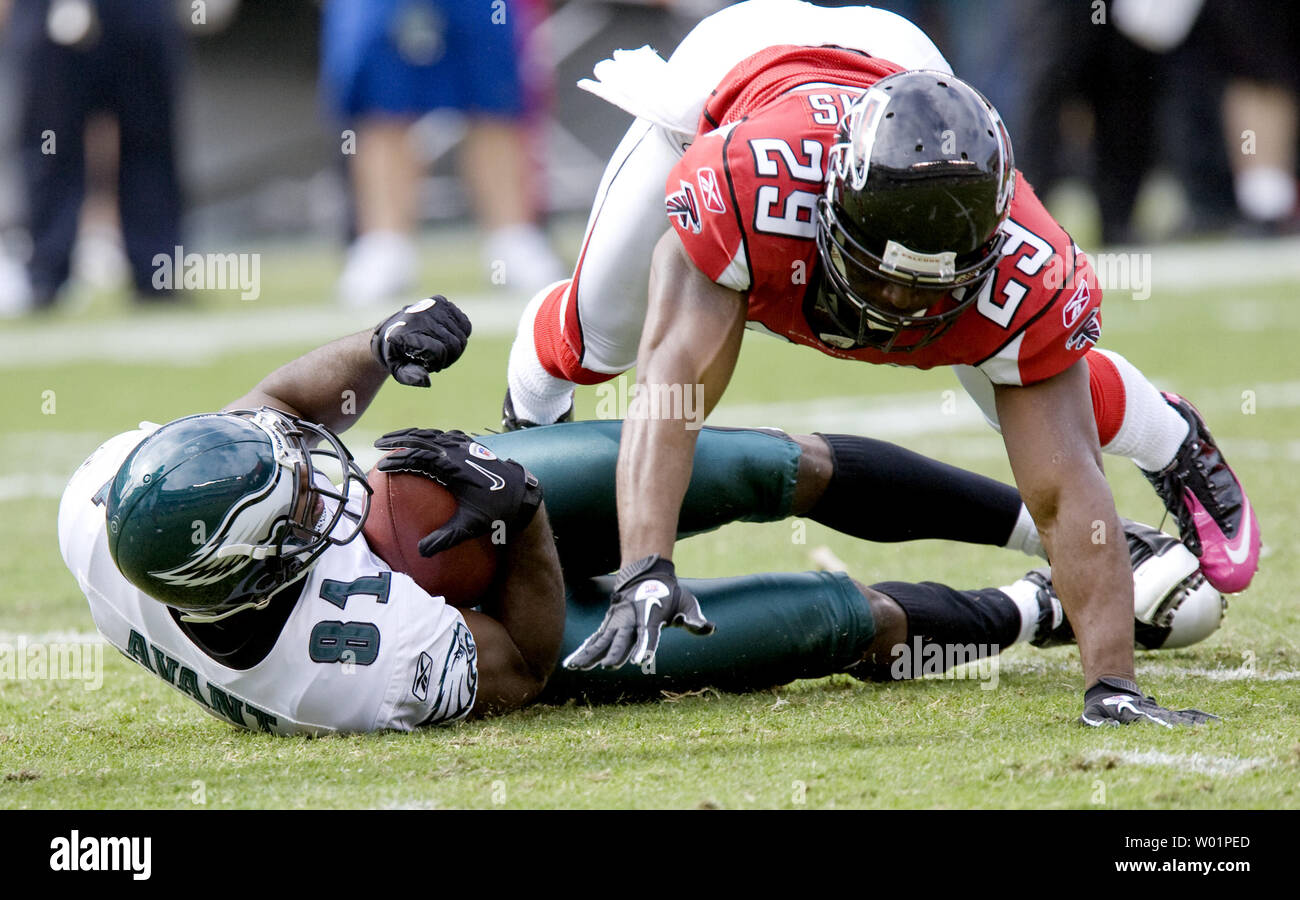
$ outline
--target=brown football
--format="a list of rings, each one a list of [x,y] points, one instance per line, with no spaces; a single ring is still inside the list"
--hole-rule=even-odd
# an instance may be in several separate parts
[[[424,476],[406,472],[386,473],[375,468],[366,476],[373,490],[370,510],[363,532],[372,551],[394,570],[407,574],[429,594],[444,597],[449,604],[463,608],[475,606],[492,583],[496,570],[498,548],[485,536],[465,541],[431,557],[420,556],[418,548],[419,539],[445,524],[456,510],[456,500],[446,488]]]

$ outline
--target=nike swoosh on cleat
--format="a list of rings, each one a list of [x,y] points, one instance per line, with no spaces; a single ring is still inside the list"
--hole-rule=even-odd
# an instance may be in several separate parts
[[[1252,530],[1252,510],[1248,499],[1244,498],[1244,502],[1242,527],[1235,548],[1231,542],[1225,547],[1225,552],[1229,560],[1235,565],[1241,565],[1246,561],[1250,553],[1250,549]]]
[[[1259,539],[1258,526],[1247,524],[1242,526],[1235,549],[1218,524],[1191,491],[1187,490],[1185,494],[1186,501],[1192,512],[1193,526],[1201,542],[1201,567],[1211,585],[1224,593],[1236,593],[1247,587],[1255,571],[1255,566],[1251,564],[1255,551],[1254,545]],[[1246,499],[1242,506],[1249,522],[1253,512]]]

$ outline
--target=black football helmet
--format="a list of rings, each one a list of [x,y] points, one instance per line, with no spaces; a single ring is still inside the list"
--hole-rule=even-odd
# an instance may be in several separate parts
[[[359,535],[369,509],[370,486],[349,452],[330,429],[267,407],[192,416],[173,421],[150,434],[129,454],[108,486],[105,502],[109,552],[122,575],[145,594],[184,613],[186,622],[214,622],[246,608],[264,608],[275,594],[302,578],[329,545],[345,544]],[[329,458],[342,469],[342,486],[335,490],[312,462],[317,455]],[[349,499],[359,495],[363,501],[359,512],[347,509]],[[323,497],[336,502],[333,511],[324,505]]]
[[[837,346],[909,351],[933,342],[973,303],[997,264],[1005,237],[1000,229],[1009,212],[1014,184],[1012,145],[999,115],[983,95],[960,79],[938,71],[910,70],[879,80],[848,108],[828,156],[826,189],[817,207],[817,241],[823,277],[809,310],[815,333]],[[907,313],[864,295],[874,278],[935,292],[935,303],[917,313]]]

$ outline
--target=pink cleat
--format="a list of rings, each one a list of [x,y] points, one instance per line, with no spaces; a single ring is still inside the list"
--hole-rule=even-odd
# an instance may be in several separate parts
[[[1247,588],[1257,568],[1261,542],[1257,518],[1243,487],[1222,456],[1199,412],[1186,399],[1165,391],[1163,396],[1189,423],[1189,434],[1172,462],[1160,472],[1144,472],[1169,510],[1177,520],[1182,541],[1200,560],[1201,569],[1210,584],[1222,593],[1236,593]]]

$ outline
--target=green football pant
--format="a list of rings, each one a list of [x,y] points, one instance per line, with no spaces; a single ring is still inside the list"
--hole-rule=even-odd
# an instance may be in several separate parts
[[[566,581],[605,574],[620,567],[615,477],[622,422],[616,419],[557,424],[501,434],[478,436],[478,440],[499,456],[516,459],[539,479]],[[781,432],[707,427],[700,430],[689,486],[679,515],[678,538],[710,531],[732,522],[777,522],[790,516],[801,449],[799,445]]]
[[[763,689],[799,678],[818,677],[840,671],[859,660],[875,633],[869,603],[846,575],[822,572],[766,574],[716,579],[683,579],[718,630],[704,638],[674,627],[663,630],[653,673],[634,666],[576,672],[557,668],[541,700],[554,702],[581,695],[593,701],[655,697],[663,691],[684,692],[711,686],[734,691]],[[539,478],[565,575],[568,604],[561,660],[597,629],[606,611],[615,578],[603,575],[619,566],[615,478],[621,422],[608,420],[560,424],[479,438],[497,454],[517,460]],[[744,429],[703,428],[699,436],[691,479],[679,519],[679,538],[712,530],[734,521],[778,521],[790,515],[801,448],[780,432]]]

